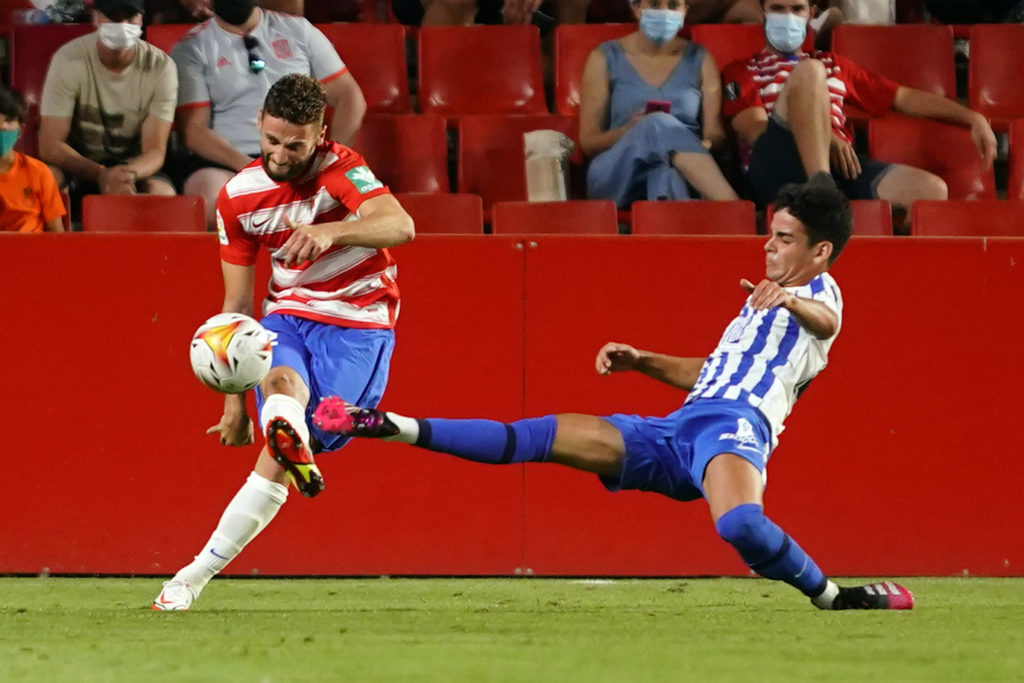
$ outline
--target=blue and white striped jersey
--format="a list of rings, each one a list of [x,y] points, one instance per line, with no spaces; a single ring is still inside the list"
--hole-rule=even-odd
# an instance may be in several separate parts
[[[786,310],[780,307],[757,311],[749,307],[749,297],[739,314],[726,329],[717,347],[703,365],[697,383],[686,399],[686,404],[706,399],[719,399],[745,401],[759,410],[768,420],[775,442],[783,429],[783,422],[790,412],[800,391],[826,366],[828,352],[838,333],[829,339],[821,340],[814,337]],[[843,303],[838,285],[828,273],[821,273],[804,286],[785,288],[796,296],[821,302],[835,312],[841,328]]]

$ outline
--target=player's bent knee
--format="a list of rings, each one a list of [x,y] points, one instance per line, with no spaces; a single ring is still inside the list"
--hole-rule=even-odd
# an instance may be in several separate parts
[[[825,84],[827,77],[827,72],[825,66],[820,60],[814,59],[807,59],[802,61],[794,67],[789,78],[787,80],[787,87],[794,85],[800,86]]]
[[[765,534],[765,529],[769,522],[760,505],[747,503],[740,505],[730,510],[721,516],[716,523],[716,530],[723,539],[738,550],[746,561],[748,554],[762,544]]]
[[[272,394],[285,394],[293,397],[303,405],[309,404],[309,391],[301,377],[294,369],[286,366],[278,366],[271,369],[260,385],[261,390],[266,397]]]
[[[927,172],[923,172],[920,185],[923,196],[922,199],[938,200],[947,200],[949,194],[948,187],[945,181],[940,177],[934,174]]]

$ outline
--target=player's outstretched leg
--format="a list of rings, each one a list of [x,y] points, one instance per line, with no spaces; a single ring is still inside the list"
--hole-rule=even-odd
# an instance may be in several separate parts
[[[303,406],[297,399],[285,394],[276,393],[267,396],[261,411],[261,421],[263,425],[269,451],[276,463],[287,472],[296,488],[306,497],[313,497],[322,492],[325,486],[321,472],[315,462],[309,446],[309,435]]]

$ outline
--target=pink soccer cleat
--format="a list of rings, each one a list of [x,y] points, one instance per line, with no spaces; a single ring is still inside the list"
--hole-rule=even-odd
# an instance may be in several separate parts
[[[832,609],[836,610],[855,609],[873,609],[906,610],[912,609],[914,604],[914,598],[912,593],[904,587],[891,581],[885,581],[858,587],[841,588],[833,603]]]
[[[386,413],[375,409],[358,407],[334,395],[321,400],[313,415],[314,424],[325,431],[343,435],[367,438],[380,438],[394,436],[399,433],[398,427],[388,419]]]

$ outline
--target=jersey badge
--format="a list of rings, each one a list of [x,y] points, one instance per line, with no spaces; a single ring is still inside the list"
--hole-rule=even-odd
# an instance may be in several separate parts
[[[291,58],[292,54],[289,43],[286,39],[279,39],[272,42],[272,48],[275,56],[279,59],[287,59]]]
[[[349,170],[344,175],[350,180],[361,195],[383,187],[383,183],[376,178],[371,170],[366,166],[360,166]]]

